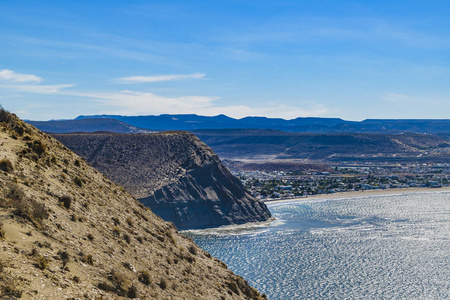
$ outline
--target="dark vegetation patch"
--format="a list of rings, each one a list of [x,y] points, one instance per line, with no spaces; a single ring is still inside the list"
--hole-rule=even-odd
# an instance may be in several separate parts
[[[151,281],[149,272],[147,271],[143,271],[139,272],[138,276],[138,280],[142,283],[146,285],[150,285]]]
[[[47,219],[49,215],[48,211],[45,204],[38,202],[34,199],[27,197],[23,191],[18,185],[14,183],[9,183],[6,187],[5,197],[0,200],[0,207],[10,207],[14,208],[14,214],[23,218],[29,221],[37,227],[40,228],[42,225],[43,220]]]
[[[77,186],[81,187],[83,186],[83,182],[81,178],[80,177],[76,177],[74,178],[74,182]]]
[[[131,284],[131,282],[126,276],[115,269],[112,269],[110,273],[107,278],[109,282],[101,282],[98,284],[98,288],[105,291],[114,293],[118,295],[123,297],[134,298],[138,297],[138,290],[136,286]]]
[[[3,227],[3,223],[0,222],[0,241],[4,240],[6,237],[5,231],[4,231]]]
[[[0,261],[0,299],[20,299],[23,293],[18,287],[18,285],[16,281],[12,278],[10,274],[6,272],[6,267],[4,263]]]
[[[59,198],[59,203],[67,209],[70,209],[72,201],[72,198],[71,197],[67,195],[64,195]]]
[[[0,170],[1,170],[8,173],[12,173],[14,170],[14,168],[12,162],[8,159],[5,158],[0,160]]]

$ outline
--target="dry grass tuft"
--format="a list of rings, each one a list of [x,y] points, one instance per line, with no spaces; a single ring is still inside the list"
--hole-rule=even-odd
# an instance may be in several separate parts
[[[42,270],[44,270],[48,268],[50,262],[49,259],[46,258],[42,256],[40,256],[37,261],[36,266],[38,268]]]

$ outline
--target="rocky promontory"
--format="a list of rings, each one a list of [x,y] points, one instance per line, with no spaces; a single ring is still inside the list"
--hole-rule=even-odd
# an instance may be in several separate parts
[[[121,185],[133,195],[164,219],[173,222],[180,229],[202,228],[250,222],[259,222],[268,220],[271,216],[265,204],[249,195],[239,180],[232,175],[222,164],[218,156],[205,144],[192,133],[177,131],[171,132],[148,134],[82,133],[66,134],[53,135],[64,144],[78,154],[86,158],[89,163],[117,183]]]

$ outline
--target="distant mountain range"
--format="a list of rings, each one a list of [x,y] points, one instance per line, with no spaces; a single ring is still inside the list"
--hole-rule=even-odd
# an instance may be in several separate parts
[[[256,117],[248,117],[237,119],[222,115],[209,117],[192,114],[171,115],[170,114],[142,116],[102,115],[80,116],[73,120],[35,121],[29,122],[43,131],[57,133],[107,131],[122,133],[131,133],[142,132],[146,130],[155,131],[180,130],[219,129],[271,129],[289,132],[316,133],[382,133],[387,134],[410,133],[426,133],[430,134],[445,133],[450,133],[450,119],[437,120],[433,119],[370,119],[362,121],[348,121],[338,118],[315,118],[311,117],[288,120],[278,118]]]

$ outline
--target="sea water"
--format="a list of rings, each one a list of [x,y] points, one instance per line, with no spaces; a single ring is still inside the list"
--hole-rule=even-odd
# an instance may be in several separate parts
[[[381,195],[322,200],[303,200],[269,204],[268,206],[276,220],[272,222],[255,226],[239,226],[186,232],[204,249],[225,262],[231,270],[240,275],[270,299],[450,299],[450,192],[441,191]]]

